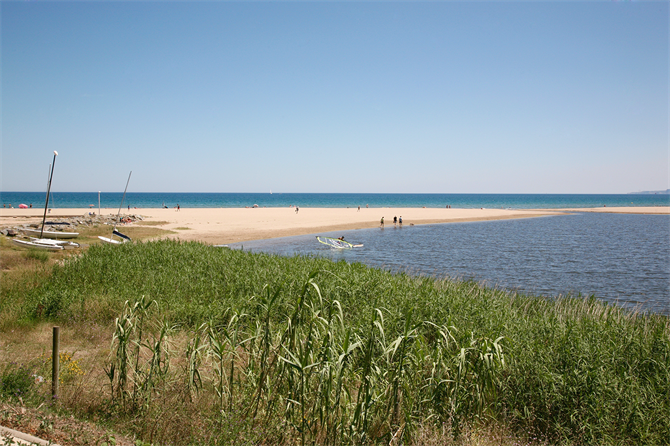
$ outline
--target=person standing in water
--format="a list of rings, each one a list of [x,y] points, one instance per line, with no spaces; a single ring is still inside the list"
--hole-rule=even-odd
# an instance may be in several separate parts
[[[384,217],[382,217],[380,223],[380,227],[383,228],[384,226]]]

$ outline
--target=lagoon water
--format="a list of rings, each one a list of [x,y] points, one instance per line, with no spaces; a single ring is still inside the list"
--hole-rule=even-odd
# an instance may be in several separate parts
[[[526,219],[394,227],[392,223],[383,229],[368,229],[320,234],[338,237],[344,235],[346,240],[363,243],[365,247],[351,250],[332,249],[317,242],[314,235],[289,237],[230,245],[232,248],[286,255],[315,255],[408,273],[476,280],[491,286],[552,297],[561,295],[592,296],[630,308],[670,315],[670,215],[642,215],[582,213],[578,214]]]

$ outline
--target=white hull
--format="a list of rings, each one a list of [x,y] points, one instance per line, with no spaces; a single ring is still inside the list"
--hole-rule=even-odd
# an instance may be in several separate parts
[[[37,243],[45,245],[51,245],[62,246],[66,248],[73,247],[79,247],[81,246],[77,243],[65,240],[42,239],[38,239],[36,238],[30,237],[30,242]]]
[[[56,244],[44,243],[40,243],[39,240],[35,241],[28,241],[17,239],[12,239],[13,243],[19,246],[29,248],[33,248],[47,250],[62,250],[64,249],[62,245]]]
[[[110,244],[121,244],[125,243],[125,239],[123,242],[109,238],[101,236],[98,236],[98,237],[102,242]]]
[[[318,236],[316,237],[319,242],[329,246],[335,249],[347,249],[363,247],[364,245],[360,243],[354,244],[344,240],[330,237],[322,237]]]
[[[69,239],[78,237],[79,233],[73,232],[48,231],[43,231],[32,229],[23,229],[22,231],[29,235],[38,236],[42,233],[42,238],[57,239]]]

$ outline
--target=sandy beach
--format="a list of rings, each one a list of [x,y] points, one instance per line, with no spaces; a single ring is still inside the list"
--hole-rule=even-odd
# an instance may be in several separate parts
[[[195,240],[210,244],[222,244],[297,235],[314,234],[325,232],[379,227],[382,216],[386,226],[393,225],[393,216],[402,217],[404,225],[413,225],[538,217],[574,211],[585,212],[616,212],[654,214],[670,214],[670,207],[649,207],[603,208],[554,210],[461,209],[415,208],[360,208],[300,208],[298,213],[294,208],[191,208],[173,209],[124,209],[123,214],[141,214],[145,221],[159,222],[161,228],[176,232],[168,237],[184,240]],[[0,227],[40,221],[44,209],[15,209],[0,209]],[[53,209],[47,217],[85,216],[89,209]],[[101,215],[116,214],[114,209],[101,209]]]

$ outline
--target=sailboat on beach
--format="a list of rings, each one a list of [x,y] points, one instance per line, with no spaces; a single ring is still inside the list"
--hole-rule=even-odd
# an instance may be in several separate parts
[[[132,241],[130,237],[118,231],[115,223],[111,237],[107,237],[99,236],[98,237],[102,242],[110,244],[122,244],[127,242]],[[132,170],[129,175],[119,209],[116,220],[117,222],[119,221],[120,213],[125,197],[132,172]],[[114,236],[118,236],[119,240],[114,239]]]
[[[67,247],[79,247],[79,244],[65,240],[57,240],[60,239],[67,239],[76,237],[80,234],[76,233],[55,231],[44,231],[45,223],[49,200],[50,190],[55,166],[55,162],[58,152],[54,150],[54,156],[48,179],[47,194],[42,224],[40,230],[28,229],[21,230],[27,234],[39,235],[39,238],[34,237],[30,237],[29,240],[13,239],[12,242],[18,246],[48,250],[61,250]]]

